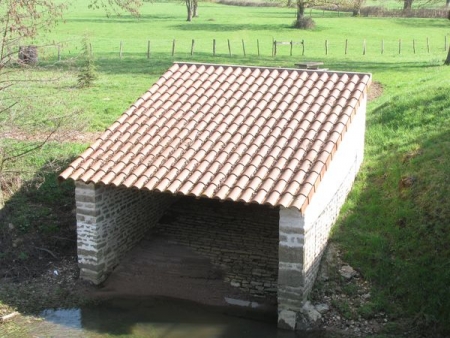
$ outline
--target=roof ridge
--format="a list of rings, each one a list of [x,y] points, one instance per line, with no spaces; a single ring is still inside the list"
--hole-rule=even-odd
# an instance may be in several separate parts
[[[241,68],[258,69],[262,69],[285,70],[289,72],[295,71],[296,72],[305,72],[309,74],[316,73],[330,73],[365,76],[372,78],[372,74],[370,73],[359,72],[349,71],[331,70],[327,69],[314,69],[316,70],[308,69],[293,68],[288,67],[276,66],[265,66],[249,65],[227,64],[203,63],[199,62],[179,61],[174,61],[173,64],[180,65],[208,66],[211,66],[216,68],[220,67]]]

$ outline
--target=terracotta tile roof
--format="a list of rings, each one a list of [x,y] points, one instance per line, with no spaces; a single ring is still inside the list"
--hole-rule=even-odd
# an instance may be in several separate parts
[[[303,211],[308,204],[329,164],[371,81],[370,74],[311,71],[278,68],[176,63],[93,144],[60,175],[59,179],[71,179],[83,182],[152,190],[177,194],[296,208]]]

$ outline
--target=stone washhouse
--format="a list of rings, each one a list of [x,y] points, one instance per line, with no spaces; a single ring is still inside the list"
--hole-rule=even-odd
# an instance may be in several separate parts
[[[177,222],[170,222],[167,229],[189,244],[194,237],[206,254],[214,252],[216,261],[228,264],[229,270],[224,278],[230,285],[256,296],[273,296],[277,302],[279,327],[295,329],[301,308],[313,285],[331,228],[350,189],[363,159],[367,91],[371,81],[371,74],[328,71],[186,63],[174,63],[170,69],[82,154],[60,175],[59,180],[73,179],[76,185],[78,256],[81,278],[99,284],[107,278],[126,252],[133,248],[151,228],[156,226],[165,212],[177,205]],[[199,224],[193,213],[202,212]],[[222,217],[211,230],[216,217]]]

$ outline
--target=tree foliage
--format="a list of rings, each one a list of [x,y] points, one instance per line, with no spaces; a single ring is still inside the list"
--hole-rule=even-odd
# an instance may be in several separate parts
[[[135,16],[139,16],[139,9],[142,4],[142,0],[91,0],[88,8],[99,9],[103,9],[109,15],[114,12],[114,13],[118,13],[119,10],[124,10]]]

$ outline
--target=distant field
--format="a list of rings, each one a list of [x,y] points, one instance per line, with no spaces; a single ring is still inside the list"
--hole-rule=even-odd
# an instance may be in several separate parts
[[[293,67],[294,63],[304,60],[323,61],[328,69],[373,72],[375,80],[383,82],[388,92],[394,79],[397,85],[410,82],[412,77],[427,76],[436,71],[440,76],[441,72],[427,66],[439,66],[446,55],[444,48],[446,36],[450,45],[450,26],[448,20],[419,19],[353,18],[347,13],[326,12],[312,11],[318,27],[312,31],[295,30],[290,27],[295,15],[295,9],[226,6],[212,3],[200,3],[199,12],[200,17],[191,22],[185,22],[185,6],[180,3],[156,3],[145,2],[139,19],[126,15],[107,18],[102,11],[88,9],[86,0],[77,1],[65,18],[65,23],[61,23],[40,42],[51,46],[39,48],[41,65],[52,65],[57,59],[57,49],[53,44],[61,44],[62,67],[68,71],[65,80],[67,87],[56,91],[55,96],[70,95],[69,106],[84,112],[90,121],[90,130],[100,130],[106,127],[139,95],[148,88],[173,61],[184,61]],[[76,82],[77,61],[70,62],[80,54],[81,41],[84,36],[89,36],[100,77],[95,87],[88,90],[80,90],[75,93],[68,87]],[[304,40],[305,51],[302,57],[302,45],[294,45],[290,56],[290,45],[277,46],[277,57],[272,57],[272,40],[298,42]],[[213,39],[216,39],[216,56],[212,57]],[[150,40],[150,59],[146,58]],[[172,57],[173,39],[175,38],[175,51]],[[246,56],[243,55],[242,39],[245,45]],[[196,41],[191,55],[192,38]],[[45,92],[40,83],[36,90]],[[231,47],[231,58],[228,49],[228,39]],[[258,56],[257,41],[260,47],[260,56]],[[122,60],[119,54],[122,41]],[[325,49],[326,40],[328,45],[328,55]],[[347,39],[347,55],[344,49]],[[413,39],[415,47],[415,55],[413,49]],[[382,44],[385,50],[381,54]]]
[[[307,10],[307,15],[311,14],[317,22],[317,28],[313,31],[299,31],[290,27],[295,17],[295,8],[269,8],[228,6],[211,3],[200,3],[199,8],[200,17],[191,22],[185,22],[185,6],[181,3],[144,3],[141,17],[136,19],[126,15],[120,17],[106,18],[101,11],[94,11],[87,9],[86,0],[77,2],[66,17],[65,24],[61,24],[49,37],[51,41],[64,44],[62,50],[63,57],[76,54],[81,36],[86,35],[90,37],[94,52],[99,57],[119,58],[119,42],[123,41],[123,57],[146,57],[149,39],[151,43],[151,54],[155,57],[171,56],[173,39],[176,40],[175,58],[190,58],[191,40],[195,39],[194,58],[212,54],[212,40],[217,39],[217,55],[228,56],[227,39],[231,42],[232,55],[243,56],[242,39],[246,44],[246,51],[250,59],[257,55],[257,39],[260,44],[260,55],[269,56],[272,52],[272,40],[285,41],[298,41],[305,40],[305,58],[326,58],[324,44],[327,39],[329,44],[328,57],[338,57],[345,58],[344,51],[345,39],[349,40],[347,56],[351,59],[358,59],[362,57],[364,40],[366,40],[366,54],[363,59],[370,61],[374,57],[380,57],[382,39],[385,45],[383,59],[399,58],[398,45],[402,39],[402,53],[399,59],[416,60],[423,60],[425,56],[434,57],[441,57],[449,25],[447,20],[417,19],[352,18],[349,13],[325,12],[317,10]],[[301,54],[301,48],[296,46],[292,54],[298,58]],[[289,48],[285,47],[279,50],[279,55],[289,55]],[[47,48],[48,57],[56,55],[56,48]],[[416,55],[413,54],[413,38],[416,44]],[[430,53],[425,41],[429,39]]]

